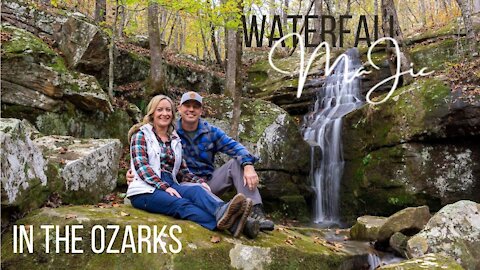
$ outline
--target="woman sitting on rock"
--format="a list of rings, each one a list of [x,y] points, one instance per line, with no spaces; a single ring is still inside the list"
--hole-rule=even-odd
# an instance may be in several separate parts
[[[195,222],[210,230],[219,229],[219,230],[230,229],[235,238],[241,233],[252,208],[252,201],[241,194],[237,194],[230,202],[226,203],[211,193],[210,188],[203,179],[191,173],[182,157],[182,147],[180,139],[174,130],[175,115],[173,110],[174,106],[171,99],[163,95],[156,95],[147,106],[147,113],[142,122],[132,127],[129,132],[131,163],[131,167],[136,179],[128,186],[127,195],[134,207],[150,212],[163,214],[178,218],[190,220]]]

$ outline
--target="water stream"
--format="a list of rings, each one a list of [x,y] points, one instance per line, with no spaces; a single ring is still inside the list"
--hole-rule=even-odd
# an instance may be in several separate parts
[[[350,82],[345,78],[351,78],[356,70],[360,67],[361,63],[359,57],[358,50],[354,48],[346,51],[347,59],[343,58],[335,68],[334,72],[326,78],[324,85],[318,92],[313,110],[305,116],[303,128],[303,134],[304,140],[308,142],[312,148],[311,155],[311,169],[310,173],[312,180],[312,186],[316,194],[316,201],[314,205],[314,222],[329,225],[337,226],[340,224],[339,213],[339,195],[340,181],[342,176],[344,163],[342,153],[342,141],[341,137],[342,121],[343,116],[361,106],[363,103],[360,93],[360,79],[357,78]],[[344,76],[345,72],[345,65],[348,65],[347,76]]]

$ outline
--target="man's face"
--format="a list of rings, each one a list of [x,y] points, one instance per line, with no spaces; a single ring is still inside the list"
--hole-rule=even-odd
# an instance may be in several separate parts
[[[202,114],[202,107],[200,103],[198,101],[194,100],[189,100],[180,105],[179,110],[180,115],[183,122],[192,124],[198,122]]]

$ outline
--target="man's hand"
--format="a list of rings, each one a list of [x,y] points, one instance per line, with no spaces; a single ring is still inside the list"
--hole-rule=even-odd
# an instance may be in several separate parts
[[[209,191],[210,192],[211,192],[211,188],[209,186],[206,182],[202,182],[204,183],[201,183],[202,187]]]
[[[131,169],[129,169],[126,174],[127,185],[129,185],[132,181],[133,183],[134,178],[134,174],[132,173]]]
[[[257,174],[255,170],[253,165],[247,165],[245,166],[244,167],[244,175],[243,180],[244,178],[244,186],[248,186],[249,190],[254,190],[257,186],[259,182],[259,179]]]
[[[168,188],[164,191],[168,193],[172,196],[176,196],[178,198],[183,198],[180,195],[174,188],[170,187]]]

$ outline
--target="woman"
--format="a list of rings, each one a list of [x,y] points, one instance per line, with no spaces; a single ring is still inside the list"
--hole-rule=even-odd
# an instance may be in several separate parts
[[[174,106],[171,99],[163,95],[156,95],[147,106],[147,113],[142,122],[132,127],[129,133],[131,160],[131,168],[136,178],[128,187],[127,194],[134,207],[154,213],[158,213],[193,221],[211,230],[218,229],[236,229],[232,232],[236,238],[243,229],[246,220],[252,208],[252,201],[241,194],[237,195],[227,204],[210,192],[210,188],[203,179],[191,173],[182,157],[182,149],[181,142],[174,129],[175,117],[173,110]]]

